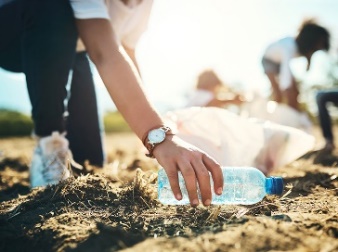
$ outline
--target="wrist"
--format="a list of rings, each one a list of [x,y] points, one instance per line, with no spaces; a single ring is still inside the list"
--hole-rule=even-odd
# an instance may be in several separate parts
[[[164,125],[162,125],[154,127],[147,131],[142,139],[142,141],[144,145],[148,151],[148,154],[145,155],[152,158],[154,158],[154,157],[153,153],[155,148],[166,140],[168,136],[173,135],[172,131],[169,127]]]

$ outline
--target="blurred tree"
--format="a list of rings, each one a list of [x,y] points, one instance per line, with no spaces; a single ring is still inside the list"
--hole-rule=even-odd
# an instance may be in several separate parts
[[[0,137],[21,136],[27,136],[31,134],[33,130],[33,122],[29,116],[16,111],[1,109],[0,112]]]

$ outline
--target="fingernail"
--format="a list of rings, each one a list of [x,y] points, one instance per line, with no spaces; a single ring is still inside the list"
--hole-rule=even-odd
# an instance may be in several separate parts
[[[209,200],[208,198],[206,201],[205,199],[204,205],[209,206],[211,202],[210,198]]]
[[[182,195],[178,193],[177,195],[176,193],[176,198],[177,200],[181,200],[182,199]]]
[[[199,203],[198,199],[194,199],[192,203],[194,206],[197,206]]]
[[[221,188],[220,186],[217,190],[217,194],[219,195],[222,194],[223,190],[222,186]]]

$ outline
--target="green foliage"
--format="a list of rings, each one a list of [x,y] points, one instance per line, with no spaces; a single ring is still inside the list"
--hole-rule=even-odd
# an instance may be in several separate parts
[[[3,109],[0,109],[0,137],[26,136],[31,135],[34,126],[32,120],[29,116],[16,111],[7,110]],[[103,120],[104,122],[104,126],[105,132],[110,133],[115,132],[128,132],[132,131],[120,113],[116,111],[106,113]]]
[[[33,123],[32,119],[28,116],[19,112],[7,110],[0,109],[0,137],[21,136],[27,136],[31,134],[33,129]]]
[[[130,128],[122,116],[118,111],[113,111],[115,112],[109,112],[105,114],[104,119],[104,128],[106,133],[119,132],[130,132],[131,130]]]

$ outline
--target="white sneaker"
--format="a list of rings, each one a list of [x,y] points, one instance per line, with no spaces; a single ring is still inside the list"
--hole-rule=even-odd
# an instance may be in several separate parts
[[[69,144],[67,139],[63,135],[58,132],[53,132],[51,136],[41,138],[38,140],[38,144],[34,152],[30,169],[30,182],[32,188],[40,186],[44,186],[56,184],[63,180],[67,179],[71,176],[70,165],[72,159],[72,155],[69,149]]]

